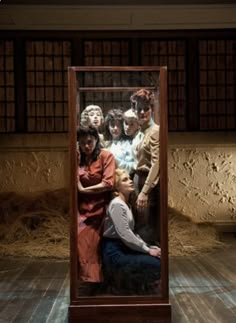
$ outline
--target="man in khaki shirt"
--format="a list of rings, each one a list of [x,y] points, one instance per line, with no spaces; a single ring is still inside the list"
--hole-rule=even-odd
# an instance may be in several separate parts
[[[151,243],[158,242],[160,237],[159,216],[159,127],[152,119],[154,103],[154,97],[153,93],[145,89],[141,89],[131,96],[131,100],[134,110],[136,111],[141,129],[144,135],[143,139],[137,147],[137,157],[138,161],[134,178],[135,187],[138,195],[137,200],[137,206],[141,214],[137,220],[137,231],[143,239]]]

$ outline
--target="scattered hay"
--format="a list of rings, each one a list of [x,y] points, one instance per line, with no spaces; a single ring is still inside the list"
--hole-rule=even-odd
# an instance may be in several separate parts
[[[69,256],[69,225],[68,212],[69,198],[68,193],[64,188],[60,190],[28,194],[27,196],[14,193],[4,193],[0,194],[0,256],[19,256],[42,257],[51,257],[64,258]],[[172,256],[183,256],[211,250],[224,244],[220,241],[216,230],[209,224],[198,224],[194,223],[188,218],[177,212],[173,209],[169,208],[169,254]]]
[[[10,193],[0,195],[0,255],[46,257],[51,257],[64,258],[69,256],[69,243],[68,198],[68,192],[64,189],[59,190],[27,195],[27,196]]]
[[[215,248],[223,247],[224,243],[220,241],[217,231],[211,224],[207,223],[196,223],[192,222],[190,218],[184,216],[180,213],[173,209],[169,208],[169,226],[168,230],[169,240],[169,256],[184,256],[202,253],[202,252],[206,252]]]

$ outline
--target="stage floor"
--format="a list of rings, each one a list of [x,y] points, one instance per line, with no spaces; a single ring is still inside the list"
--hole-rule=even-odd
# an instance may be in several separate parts
[[[234,323],[236,320],[236,238],[235,234],[229,233],[223,236],[227,246],[222,249],[217,249],[210,252],[188,257],[170,257],[170,302],[172,305],[172,322],[175,323]],[[69,264],[68,259],[63,260],[30,258],[17,258],[7,257],[5,258],[0,258],[0,323],[25,323],[29,322],[34,323],[62,323],[67,322],[67,312],[69,300]]]

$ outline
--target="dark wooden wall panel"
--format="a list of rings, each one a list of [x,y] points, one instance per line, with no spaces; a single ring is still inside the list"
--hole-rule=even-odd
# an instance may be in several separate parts
[[[67,91],[67,66],[71,64],[70,42],[62,41],[26,41],[26,90],[27,110],[28,132],[65,132],[68,130]]]
[[[14,65],[14,41],[0,41],[0,132],[15,132],[15,88]]]
[[[169,131],[227,131],[236,130],[236,52],[236,30],[227,30],[160,31],[120,32],[17,32],[0,32],[0,133],[15,132],[20,133],[33,132],[37,133],[48,132],[68,132],[67,66],[168,66],[168,125]],[[83,100],[84,106],[96,102],[104,108],[104,112],[122,102],[127,109],[129,102],[129,97],[120,97],[118,93],[109,93],[105,95],[101,93],[89,93]],[[104,79],[99,71],[95,76],[90,77],[86,80],[89,85],[109,84],[109,79]],[[119,83],[123,75],[112,75]],[[133,82],[127,80],[127,86]]]
[[[235,92],[236,88],[235,85],[236,65],[235,61],[236,49],[236,40],[199,40],[199,75],[200,75],[199,79],[200,95],[199,99],[200,113],[200,130],[235,130],[236,126],[236,119]]]

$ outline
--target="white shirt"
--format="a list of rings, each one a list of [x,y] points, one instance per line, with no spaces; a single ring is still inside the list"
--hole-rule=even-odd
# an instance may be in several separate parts
[[[113,141],[108,145],[107,149],[114,155],[116,161],[116,165],[119,169],[120,168],[127,170],[129,174],[133,171],[134,171],[136,163],[134,157],[132,150],[132,141],[128,140],[115,140],[117,141]]]
[[[133,232],[134,226],[134,220],[133,215],[131,210],[125,202],[119,197],[115,197],[110,203],[107,210],[107,215],[105,219],[103,236],[108,238],[121,239],[123,243],[131,249],[134,250],[145,253],[148,253],[150,248],[142,239],[141,237]]]

